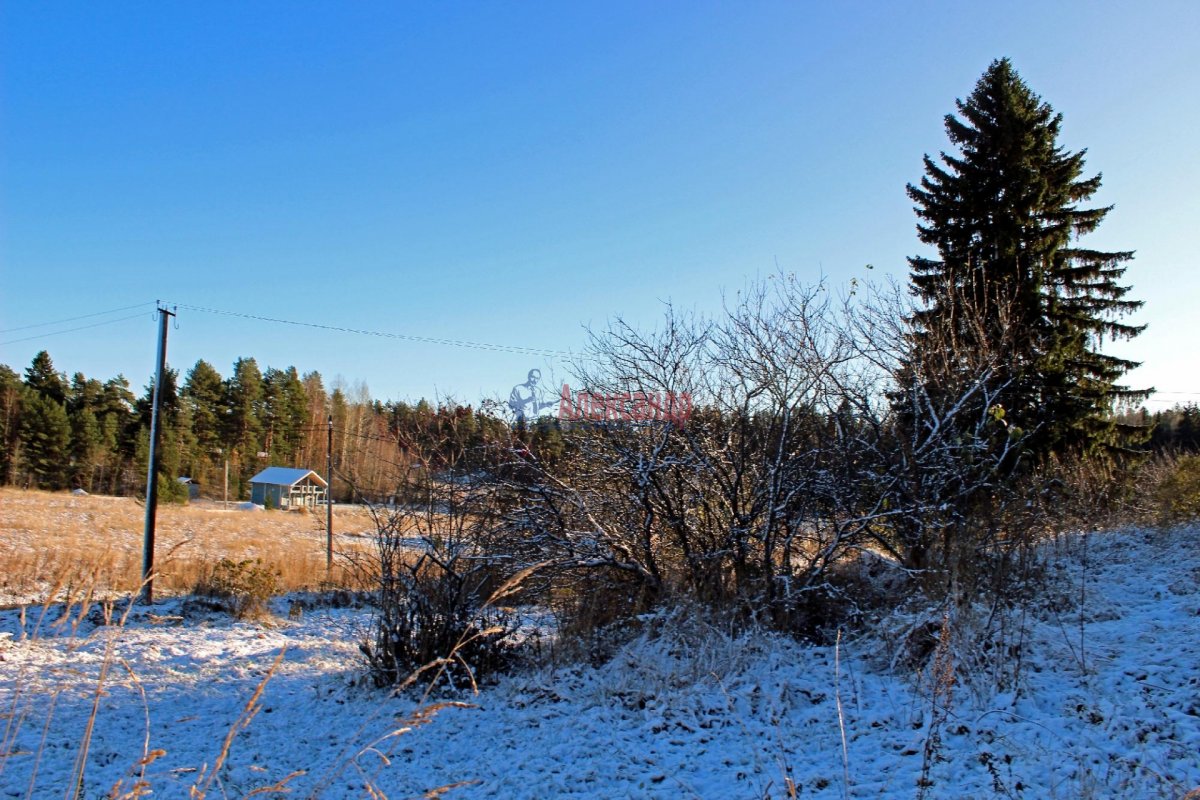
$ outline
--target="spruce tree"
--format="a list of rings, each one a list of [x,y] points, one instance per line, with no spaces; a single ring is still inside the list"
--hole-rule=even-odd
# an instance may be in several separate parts
[[[104,389],[100,380],[88,379],[82,372],[75,372],[72,378],[67,395],[66,408],[71,430],[71,459],[70,482],[74,486],[91,491],[96,490],[95,477],[97,467],[102,466],[104,459],[101,427],[96,412],[100,407]]]
[[[1025,84],[1006,58],[992,63],[966,101],[957,101],[958,115],[946,115],[945,129],[955,153],[941,153],[940,164],[926,155],[921,185],[907,187],[919,219],[919,239],[937,249],[938,258],[910,258],[912,292],[923,305],[913,320],[914,359],[926,358],[937,347],[941,373],[931,390],[945,394],[962,385],[964,373],[988,358],[992,365],[993,411],[1013,432],[1026,436],[1030,452],[1039,457],[1055,452],[1089,452],[1121,442],[1111,411],[1112,401],[1145,396],[1116,383],[1136,363],[1101,352],[1104,338],[1133,338],[1144,328],[1119,322],[1142,303],[1125,299],[1129,287],[1119,284],[1132,252],[1104,252],[1079,246],[1078,239],[1096,229],[1111,208],[1083,206],[1100,187],[1101,176],[1083,177],[1085,151],[1069,152],[1057,144],[1062,118]]]
[[[103,460],[101,449],[103,442],[101,427],[92,409],[86,406],[82,406],[73,411],[68,412],[71,436],[70,452],[71,456],[71,482],[77,487],[94,491],[93,471]]]
[[[70,441],[71,431],[67,413],[63,404],[27,387],[21,420],[22,457],[27,471],[33,482],[40,488],[55,490],[65,488],[67,482],[70,457]]]
[[[132,468],[139,431],[138,417],[135,411],[136,399],[125,376],[120,373],[104,383],[98,416],[105,436],[115,434],[116,440],[115,455],[107,471],[108,491],[115,493],[124,493],[136,490],[138,486],[144,486],[145,472]]]
[[[11,484],[15,478],[14,471],[20,443],[20,425],[23,385],[17,373],[6,365],[0,365],[0,484],[4,485]]]
[[[178,370],[171,369],[168,365],[163,372],[163,383],[160,395],[160,420],[165,431],[167,425],[177,423],[182,407],[178,385]],[[150,427],[153,412],[154,379],[153,376],[145,387],[144,395],[135,402],[135,409],[138,419],[139,427]]]
[[[304,386],[295,367],[288,367],[285,371],[269,367],[263,375],[263,406],[264,448],[270,452],[270,462],[277,465],[306,466],[296,461],[302,446],[304,432],[308,424],[308,400]]]
[[[262,448],[270,454],[270,463],[274,465],[287,465],[291,456],[291,443],[287,434],[288,423],[286,419],[287,413],[285,409],[285,375],[281,370],[269,366],[263,374],[262,382],[261,420],[263,432]]]
[[[219,472],[218,468],[226,453],[225,433],[226,419],[224,380],[212,365],[201,358],[188,373],[181,391],[181,402],[184,410],[191,421],[191,429],[195,442],[189,464],[185,467],[188,475],[200,481],[202,485]]]
[[[238,486],[247,482],[260,469],[257,455],[262,444],[262,417],[263,383],[261,372],[254,358],[239,358],[235,363],[233,373],[225,384],[225,404],[229,411],[226,422],[226,439],[230,450],[234,453],[239,464],[237,480]]]
[[[43,350],[36,354],[25,374],[25,382],[28,387],[47,399],[60,404],[66,402],[66,382],[63,376],[56,372],[52,360],[47,351]]]

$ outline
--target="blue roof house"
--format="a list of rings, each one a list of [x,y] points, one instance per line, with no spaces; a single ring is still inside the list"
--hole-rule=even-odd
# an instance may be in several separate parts
[[[269,508],[290,509],[303,507],[312,508],[325,503],[328,486],[327,482],[312,470],[280,467],[269,467],[251,478],[251,502]]]
[[[188,476],[182,476],[177,478],[177,482],[187,489],[189,500],[199,499],[200,485],[198,481]]]

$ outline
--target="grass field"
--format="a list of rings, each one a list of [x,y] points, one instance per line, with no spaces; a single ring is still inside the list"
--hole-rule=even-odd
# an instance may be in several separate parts
[[[88,588],[104,591],[131,591],[140,584],[145,507],[133,498],[46,492],[4,488],[0,490],[0,605],[40,601],[51,595]],[[278,574],[282,591],[317,587],[326,581],[325,513],[223,510],[220,503],[201,501],[190,506],[160,505],[157,514],[155,558],[155,593],[187,592],[219,559],[258,559]],[[371,519],[362,508],[335,506],[335,566],[332,582],[337,585],[354,585],[349,558],[370,548]]]

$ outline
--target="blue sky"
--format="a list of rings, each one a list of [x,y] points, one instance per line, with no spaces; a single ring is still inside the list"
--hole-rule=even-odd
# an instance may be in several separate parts
[[[153,300],[339,326],[568,352],[582,346],[586,328],[617,317],[652,326],[666,301],[704,313],[719,308],[722,295],[778,268],[840,285],[854,277],[906,277],[905,257],[920,252],[905,184],[921,176],[921,156],[947,147],[941,120],[995,57],[1009,56],[1028,83],[1064,115],[1063,145],[1088,149],[1088,168],[1105,174],[1098,202],[1116,206],[1090,245],[1138,251],[1127,275],[1150,329],[1118,352],[1146,362],[1130,381],[1166,390],[1153,405],[1200,398],[1194,343],[1200,282],[1187,236],[1195,229],[1200,71],[1194,40],[1200,17],[1198,4],[742,3],[598,3],[2,4],[0,12],[0,334],[0,361],[22,371],[39,349],[48,349],[60,370],[105,378],[122,371],[140,388],[153,370]],[[505,394],[532,367],[562,369],[551,358],[290,327],[182,309],[170,339],[169,361],[184,371],[202,357],[227,376],[237,356],[366,383],[378,399],[453,396],[467,402]],[[25,326],[137,304],[143,307],[55,326]],[[137,318],[57,335],[44,334],[133,315]]]

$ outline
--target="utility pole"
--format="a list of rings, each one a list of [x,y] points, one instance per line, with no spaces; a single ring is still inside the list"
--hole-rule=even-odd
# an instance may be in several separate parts
[[[332,459],[333,435],[333,419],[331,413],[328,417],[327,444],[327,520],[327,582],[332,582],[333,542],[333,527],[332,494],[333,482]]]
[[[160,410],[162,399],[162,387],[165,368],[168,327],[170,317],[175,316],[173,312],[159,306],[158,311],[160,324],[152,407],[149,448],[149,460],[145,509],[142,578],[144,601],[149,604],[153,603],[153,569],[158,483]]]

